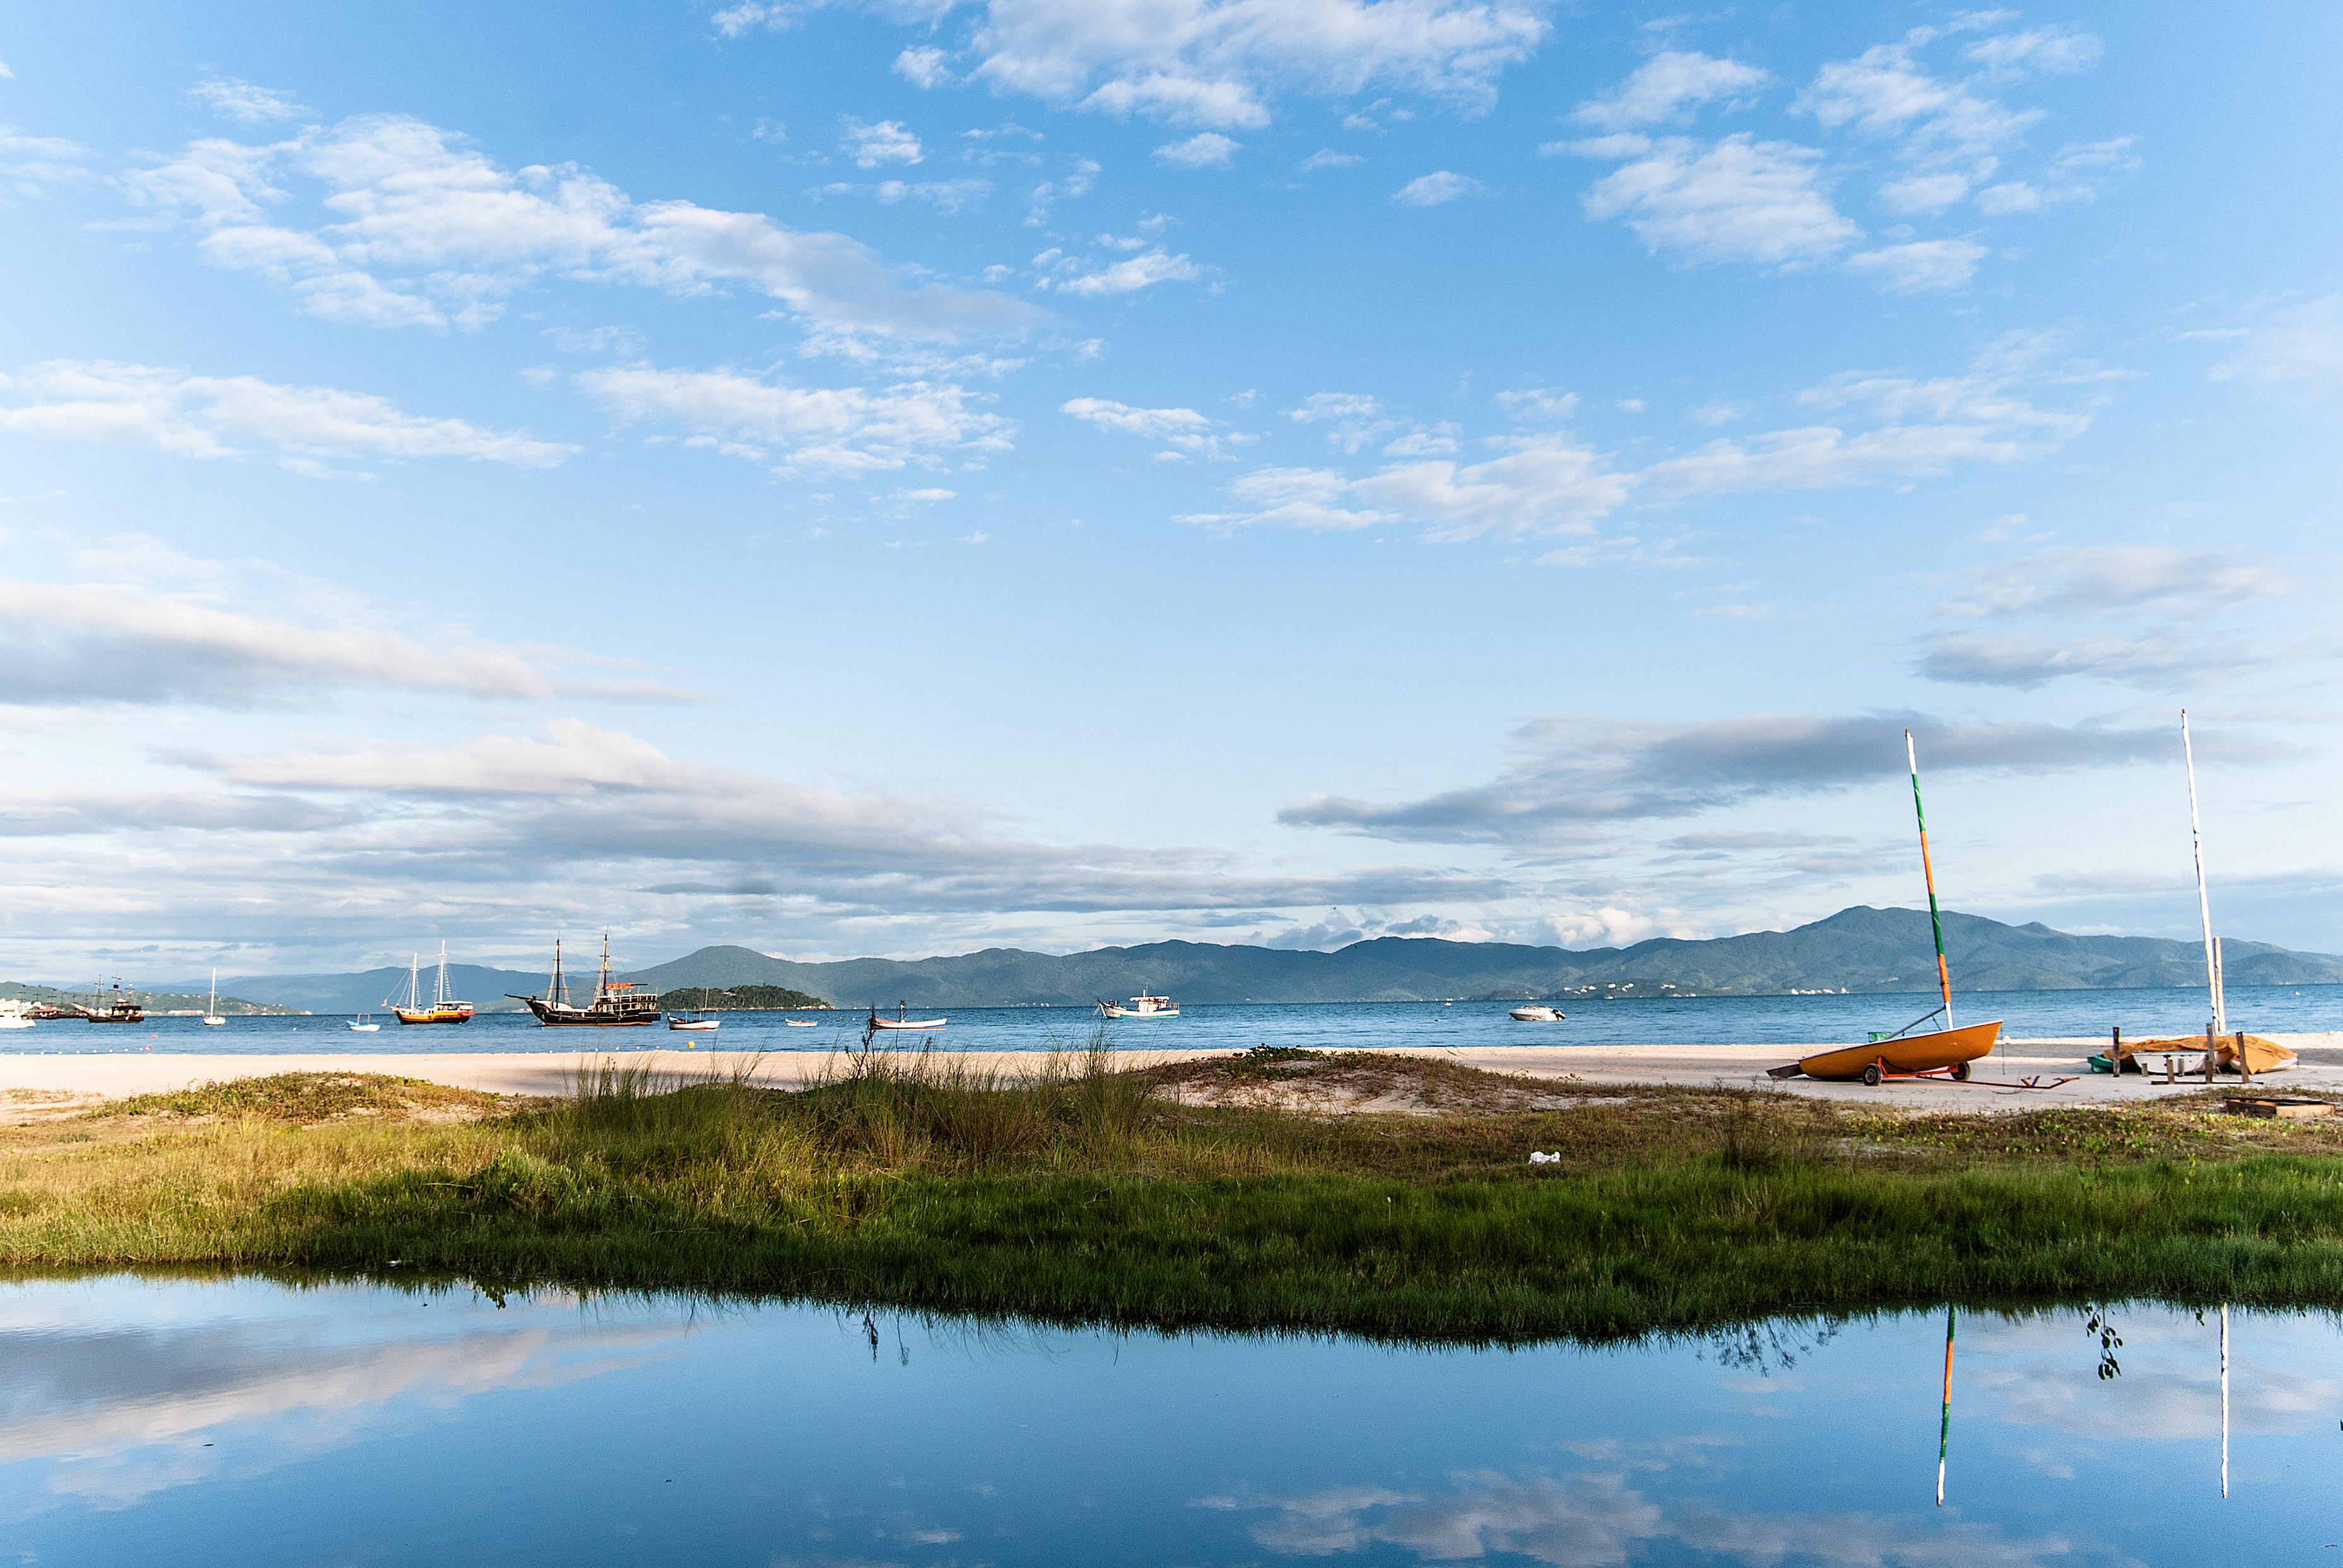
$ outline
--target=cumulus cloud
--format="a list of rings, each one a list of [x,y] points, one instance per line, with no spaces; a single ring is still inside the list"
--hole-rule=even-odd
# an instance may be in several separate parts
[[[214,76],[198,82],[188,94],[223,117],[247,126],[276,120],[305,118],[312,112],[288,94],[236,79]]]
[[[385,327],[478,326],[495,317],[510,291],[548,276],[644,286],[687,297],[739,286],[774,299],[817,331],[919,341],[955,341],[1023,332],[1043,319],[1033,306],[996,294],[940,284],[891,265],[863,244],[839,234],[793,230],[761,214],[714,209],[679,200],[639,201],[576,164],[508,170],[452,133],[409,116],[373,115],[307,130],[266,146],[206,139],[120,178],[134,203],[193,219],[206,260],[261,276],[289,290],[305,309],[329,318]],[[319,209],[305,223],[286,210],[297,196],[315,196]]]
[[[1650,138],[1625,133],[1574,144],[1557,144],[1546,150],[1624,159],[1621,166],[1597,181],[1581,199],[1585,212],[1593,219],[1622,218],[1652,254],[1671,253],[1693,264],[1743,262],[1792,269],[1835,258],[1862,236],[1860,227],[1838,211],[1829,195],[1819,151],[1793,143],[1757,140],[1745,132],[1710,144],[1685,137]]]
[[[953,452],[984,454],[1009,448],[1014,423],[980,407],[991,399],[951,384],[910,381],[879,388],[797,387],[729,368],[699,370],[634,366],[600,367],[580,372],[572,379],[590,398],[625,424],[647,423],[684,431],[689,442],[792,472],[851,475],[897,468]]]
[[[1491,844],[1525,849],[1569,840],[1602,825],[1681,818],[1765,799],[1821,793],[1895,776],[1904,756],[1903,731],[1914,730],[1933,773],[1973,771],[2041,772],[2117,765],[2167,757],[2172,739],[2165,729],[2016,722],[1988,724],[1948,722],[1918,713],[1885,713],[1856,717],[1763,715],[1692,722],[1594,718],[1546,718],[1521,727],[1513,739],[1524,759],[1488,783],[1399,802],[1375,802],[1323,795],[1308,797],[1280,812],[1281,821],[1403,841]]]
[[[1393,463],[1356,480],[1326,469],[1277,468],[1262,470],[1231,485],[1230,495],[1251,508],[1245,512],[1192,515],[1182,520],[1211,526],[1272,527],[1346,530],[1389,523],[1414,523],[1436,539],[1583,534],[1625,499],[1631,483],[1589,447],[1560,435],[1493,438],[1497,456],[1471,464],[1443,457]]]
[[[2072,26],[2049,26],[1987,37],[1964,46],[1963,55],[1996,75],[2007,76],[2035,72],[2066,75],[2078,73],[2095,66],[2105,50],[2099,38]]]
[[[1441,169],[1415,178],[1393,193],[1392,199],[1399,204],[1421,207],[1437,206],[1466,196],[1484,194],[1485,188],[1477,178]]]
[[[1969,240],[1954,238],[1908,242],[1884,246],[1851,256],[1846,264],[1850,270],[1875,278],[1888,293],[1907,294],[1961,287],[1972,280],[1978,266],[1988,253],[1986,246]]]
[[[924,160],[924,150],[918,137],[899,121],[864,122],[847,116],[841,119],[840,149],[860,167],[867,169],[885,165],[915,165]]]
[[[946,52],[932,46],[911,46],[900,51],[893,64],[894,72],[920,88],[934,88],[952,80]]]
[[[206,377],[175,369],[99,361],[55,360],[0,377],[0,432],[52,439],[136,443],[183,457],[208,459],[235,457],[255,448],[272,451],[285,466],[307,473],[317,459],[399,460],[451,457],[529,467],[556,467],[578,448],[478,427],[462,420],[411,416],[382,397],[333,388],[286,386],[246,377]]]
[[[2092,201],[2111,180],[2138,168],[2134,138],[2128,136],[2066,146],[2045,167],[2029,178],[1999,182],[1983,186],[1976,194],[1977,207],[1990,216],[2037,212],[2055,206]]]
[[[1091,159],[1077,158],[1068,174],[1058,179],[1039,183],[1031,195],[1026,226],[1039,226],[1049,221],[1058,202],[1081,198],[1090,193],[1102,166]]]
[[[1227,136],[1215,132],[1202,132],[1184,140],[1158,146],[1153,152],[1157,161],[1168,166],[1191,169],[1229,166],[1235,152],[1240,149],[1240,144]]]
[[[2020,141],[2044,116],[2040,109],[2016,110],[1964,85],[1936,77],[1917,61],[1916,51],[1933,36],[1925,30],[1896,43],[1875,45],[1855,58],[1825,64],[1801,98],[1798,106],[1825,128],[1848,126],[1869,136],[1896,138],[1906,156],[1920,159],[1974,158],[1993,154]]]
[[[1674,121],[1716,100],[1743,98],[1773,79],[1767,71],[1738,62],[1692,52],[1669,50],[1654,56],[1604,95],[1578,106],[1572,117],[1604,131],[1637,130]]]
[[[1034,257],[1041,288],[1080,297],[1115,296],[1138,292],[1164,283],[1195,281],[1203,271],[1185,254],[1172,253],[1160,244],[1114,260],[1068,255],[1055,247]]]

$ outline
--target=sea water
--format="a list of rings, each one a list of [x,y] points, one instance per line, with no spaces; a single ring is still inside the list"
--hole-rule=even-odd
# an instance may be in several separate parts
[[[2218,1314],[2139,1304],[2111,1312],[2114,1343],[2078,1310],[1958,1316],[1941,1507],[1937,1501],[1946,1319],[1943,1310],[1847,1321],[1778,1320],[1725,1332],[1601,1346],[1426,1349],[1342,1339],[1083,1331],[659,1296],[488,1295],[467,1288],[112,1278],[0,1285],[0,1511],[9,1562],[68,1565],[400,1563],[950,1564],[1725,1564],[1742,1568],[2034,1568],[2332,1561],[2343,1527],[2334,1477],[2343,1462],[2343,1333],[2331,1317],[2234,1312],[2224,1390]]]
[[[1113,1047],[1247,1048],[1262,1044],[1326,1049],[1373,1047],[1437,1050],[1467,1046],[1861,1042],[1868,1030],[1896,1029],[1934,1007],[1933,996],[1878,995],[1558,999],[1568,1017],[1563,1024],[1521,1024],[1507,1018],[1508,1002],[1184,1005],[1178,1019],[1104,1022],[1105,1037]],[[205,1027],[195,1018],[151,1018],[140,1026],[53,1021],[0,1035],[0,1053],[157,1051],[260,1053],[622,1050],[630,1049],[833,1050],[859,1038],[866,1013],[843,1010],[796,1013],[727,1012],[714,1033],[674,1032],[660,1026],[621,1030],[545,1029],[526,1013],[485,1013],[460,1026],[402,1026],[383,1013],[377,1033],[354,1033],[340,1016],[230,1018],[224,1026]],[[2201,989],[1962,993],[1956,1000],[1961,1022],[2002,1018],[2007,1038],[2105,1037],[2114,1025],[2134,1039],[2202,1031],[2207,1010]],[[1090,1007],[974,1008],[920,1007],[911,1016],[950,1020],[931,1036],[940,1048],[1037,1050],[1086,1045],[1102,1022]],[[2227,994],[2231,1027],[2267,1034],[2343,1030],[2343,987],[2239,987]],[[916,1043],[919,1034],[893,1034],[892,1044]],[[788,1017],[814,1022],[814,1028],[787,1028]]]

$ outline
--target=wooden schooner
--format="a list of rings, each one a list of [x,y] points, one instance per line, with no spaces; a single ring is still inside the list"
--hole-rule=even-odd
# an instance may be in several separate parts
[[[553,968],[547,992],[543,997],[508,995],[523,1002],[543,1026],[637,1027],[657,1023],[662,1016],[657,991],[640,990],[635,983],[612,980],[607,934],[603,938],[599,971],[592,1001],[582,1008],[570,1002],[563,967],[560,939],[557,938]]]

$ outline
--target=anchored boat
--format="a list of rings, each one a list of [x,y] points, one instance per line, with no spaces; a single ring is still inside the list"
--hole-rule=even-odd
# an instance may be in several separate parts
[[[209,1027],[224,1026],[226,1020],[217,1014],[216,993],[216,967],[211,976],[209,1000],[206,1010],[201,1017],[200,1021],[202,1025]]]
[[[560,939],[557,939],[553,968],[547,993],[541,997],[526,997],[508,992],[512,999],[521,1000],[544,1026],[639,1027],[656,1023],[662,1017],[657,991],[641,990],[635,983],[612,980],[606,933],[603,939],[600,963],[593,1000],[582,1008],[570,1002],[563,966]]]
[[[1514,1020],[1525,1022],[1563,1022],[1566,1016],[1562,1010],[1548,1004],[1531,1003],[1518,1006],[1509,1010],[1508,1016]]]
[[[870,1010],[866,1028],[866,1034],[871,1031],[927,1030],[945,1027],[950,1020],[940,1017],[930,1020],[914,1020],[908,1018],[908,1007],[906,1002],[899,1001],[897,1017],[890,1020],[878,1013],[874,1006]]]
[[[1097,1010],[1100,1016],[1108,1019],[1163,1019],[1180,1017],[1180,1010],[1171,998],[1165,996],[1141,995],[1131,998],[1128,1006],[1103,1000],[1099,1002]]]
[[[1820,1080],[1858,1080],[1874,1086],[1886,1078],[1946,1077],[1966,1081],[1973,1062],[1992,1051],[2003,1026],[2000,1020],[1957,1028],[1954,1027],[1951,986],[1916,769],[1916,754],[1911,731],[1906,729],[1907,755],[1942,997],[1940,1007],[1895,1032],[1873,1034],[1866,1044],[1815,1053],[1790,1065],[1769,1070],[1769,1076],[1784,1079],[1802,1075]]]
[[[447,953],[443,940],[437,965],[434,998],[428,1007],[422,1004],[419,993],[419,958],[411,957],[410,980],[404,1005],[387,1000],[384,1005],[391,1010],[401,1025],[455,1024],[468,1021],[476,1013],[471,1002],[452,999],[448,994]]]

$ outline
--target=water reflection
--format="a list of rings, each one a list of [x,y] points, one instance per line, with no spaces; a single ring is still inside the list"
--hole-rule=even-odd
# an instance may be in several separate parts
[[[1960,1313],[1951,1473],[1942,1512],[1934,1503],[1947,1323],[1941,1313],[1837,1323],[1777,1322],[1704,1339],[1626,1347],[1427,1352],[1332,1341],[1122,1335],[951,1323],[820,1309],[323,1286],[111,1280],[0,1286],[0,1512],[8,1541],[40,1563],[390,1562],[491,1555],[513,1563],[1262,1563],[1834,1565],[2182,1563],[2320,1550],[2337,1532],[2324,1476],[2338,1456],[2343,1338],[2330,1320],[2237,1313],[2228,1344],[2229,1423],[2243,1506],[2220,1504],[2224,1367],[2217,1314],[2142,1307],[2016,1317]]]

